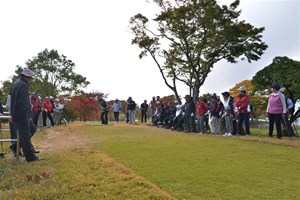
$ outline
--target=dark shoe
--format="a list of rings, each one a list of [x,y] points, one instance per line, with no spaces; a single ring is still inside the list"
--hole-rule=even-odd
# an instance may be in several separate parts
[[[11,146],[10,144],[10,149],[11,149],[15,157],[16,157],[17,151],[16,153],[16,148],[14,144],[12,144]],[[20,150],[19,152],[19,156],[24,157],[24,156]]]
[[[33,152],[37,154],[38,153],[40,153],[40,151],[38,150],[33,149]]]
[[[14,144],[12,144],[11,146],[10,144],[10,149],[11,149],[14,155],[16,155],[16,149]]]
[[[46,159],[44,158],[37,158],[33,160],[29,160],[28,162],[41,161]]]

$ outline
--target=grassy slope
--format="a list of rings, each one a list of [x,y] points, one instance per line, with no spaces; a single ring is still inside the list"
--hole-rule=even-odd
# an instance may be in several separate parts
[[[135,125],[82,126],[71,124],[66,127],[58,127],[53,129],[57,135],[47,130],[48,133],[39,133],[34,137],[35,143],[40,142],[40,149],[46,144],[51,144],[41,155],[47,157],[46,161],[30,164],[23,162],[16,166],[9,156],[1,161],[0,183],[0,199],[131,199],[173,199],[172,195],[177,199],[299,199],[300,193],[300,145],[299,140],[279,140],[260,137],[250,137],[230,138],[221,136],[217,136],[174,133],[168,130],[145,126]],[[40,174],[44,172],[51,172],[53,177],[36,181],[29,181],[25,178],[27,174]],[[83,141],[88,137],[92,143],[78,143],[78,138]],[[55,145],[60,147],[54,151]],[[68,147],[69,142],[73,147]]]
[[[297,199],[300,195],[300,161],[299,140],[295,141],[291,141],[287,139],[280,141],[274,139],[254,137],[247,138],[243,137],[239,139],[220,136],[202,135],[187,135],[183,133],[174,133],[168,130],[153,127],[139,126],[134,127],[123,125],[122,126],[90,127],[85,128],[85,132],[99,148],[101,150],[132,169],[140,175],[153,182],[179,199]]]
[[[32,163],[28,163],[24,161],[17,165],[11,155],[7,155],[4,159],[0,160],[1,168],[0,175],[1,179],[0,190],[0,199],[81,199],[173,199],[170,195],[143,178],[138,176],[132,171],[121,164],[116,162],[106,155],[100,152],[92,145],[88,143],[78,143],[77,139],[79,128],[77,125],[71,125],[66,128],[61,127],[46,130],[49,133],[38,132],[34,139],[44,143],[45,137],[50,146],[41,154],[48,160]],[[27,175],[35,176],[35,174],[42,175],[44,171],[53,175],[48,179],[41,177],[36,180],[28,180]],[[71,149],[69,143],[74,146]],[[79,137],[79,140],[84,139]]]

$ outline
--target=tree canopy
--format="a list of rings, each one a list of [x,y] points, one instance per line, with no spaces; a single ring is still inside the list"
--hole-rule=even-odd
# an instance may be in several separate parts
[[[64,55],[60,55],[57,50],[53,50],[49,51],[46,49],[36,56],[26,62],[26,67],[33,71],[35,75],[35,79],[30,86],[30,91],[37,91],[43,96],[50,95],[55,96],[58,94],[64,93],[65,94],[78,93],[82,91],[81,89],[87,86],[90,82],[86,80],[86,78],[81,75],[74,72],[75,64]],[[10,80],[4,81],[2,85],[2,90],[6,94],[8,93],[14,81],[16,81],[24,68],[20,66],[16,66],[15,75],[12,76]]]
[[[177,92],[176,81],[182,82],[190,88],[191,95],[195,96],[199,95],[200,88],[204,83],[211,70],[217,62],[224,59],[229,62],[234,63],[240,59],[249,61],[258,60],[268,46],[261,40],[264,28],[256,28],[250,24],[243,21],[238,21],[241,11],[236,10],[239,4],[239,0],[235,1],[228,6],[225,5],[221,6],[214,0],[178,0],[174,1],[164,0],[154,0],[150,2],[157,4],[161,10],[151,22],[157,27],[150,29],[150,20],[141,14],[137,14],[131,18],[130,23],[134,36],[132,40],[132,44],[137,45],[141,50],[139,57],[142,58],[148,55],[152,57],[159,69],[166,85],[173,91],[179,102],[179,96]]]
[[[272,63],[256,73],[254,77],[252,78],[255,89],[256,90],[263,90],[269,88],[269,86],[273,83],[278,83],[283,87],[285,88],[287,92],[286,92],[293,102],[295,103],[297,99],[300,99],[300,89],[299,91],[300,85],[300,61],[296,61],[291,59],[287,57],[275,57]]]
[[[35,74],[36,78],[35,79],[35,84],[38,84],[42,86],[45,91],[45,88],[48,94],[69,93],[76,93],[81,92],[81,89],[87,86],[90,82],[86,80],[86,78],[81,75],[74,72],[75,64],[64,55],[60,55],[57,50],[53,50],[49,51],[46,48],[43,52],[37,53],[39,54],[26,62],[27,67],[32,70]]]

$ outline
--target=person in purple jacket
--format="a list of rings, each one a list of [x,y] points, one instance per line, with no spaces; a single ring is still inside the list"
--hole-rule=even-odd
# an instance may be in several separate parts
[[[270,87],[272,92],[269,96],[269,98],[267,108],[267,115],[269,119],[269,137],[273,137],[274,121],[276,125],[277,137],[279,139],[281,139],[282,135],[281,126],[281,120],[282,116],[286,115],[287,112],[285,98],[283,94],[279,91],[280,89],[280,85],[276,83],[273,83]]]

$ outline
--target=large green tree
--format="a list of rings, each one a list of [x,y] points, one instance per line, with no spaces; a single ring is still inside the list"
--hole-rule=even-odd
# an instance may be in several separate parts
[[[130,21],[130,27],[133,32],[134,36],[131,43],[136,45],[141,49],[140,58],[149,55],[152,57],[158,67],[166,85],[172,90],[179,101],[179,96],[177,92],[176,81],[182,82],[190,88],[191,95],[195,96],[199,95],[200,88],[204,83],[211,70],[218,61],[223,60],[234,63],[239,59],[245,59],[249,62],[260,58],[267,46],[261,39],[264,28],[256,28],[250,24],[243,21],[238,21],[241,11],[237,10],[239,4],[239,0],[235,1],[228,6],[225,5],[221,6],[214,0],[152,0],[151,2],[158,5],[160,12],[151,22],[147,17],[140,14],[133,16]]]
[[[263,90],[269,88],[270,85],[275,82],[280,84],[286,90],[285,94],[292,100],[294,104],[300,99],[300,89],[299,91],[300,85],[300,61],[293,60],[287,57],[275,57],[272,63],[256,73],[252,80],[253,85],[255,90]],[[296,115],[292,115],[292,120],[300,116],[299,111]]]
[[[30,59],[26,62],[27,67],[33,71],[34,71],[36,78],[36,83],[40,85],[42,89],[47,91],[47,94],[70,93],[76,93],[81,92],[81,89],[87,86],[90,82],[86,78],[81,75],[74,72],[75,64],[64,55],[60,55],[57,50],[53,50],[49,51],[46,48],[43,52],[39,52],[37,56]]]
[[[37,91],[43,96],[50,95],[55,96],[59,94],[70,94],[77,93],[81,92],[83,88],[90,84],[85,77],[81,75],[74,72],[75,64],[69,59],[64,55],[60,55],[57,50],[53,50],[49,51],[46,49],[26,62],[26,67],[33,71],[35,75],[35,78],[33,82],[30,86],[30,91]],[[23,69],[20,65],[16,67],[15,75],[12,76],[11,79],[3,82],[3,89],[4,93],[7,93],[11,87],[12,83],[16,80]]]

